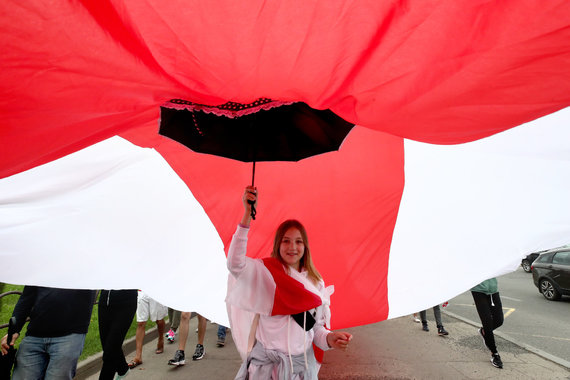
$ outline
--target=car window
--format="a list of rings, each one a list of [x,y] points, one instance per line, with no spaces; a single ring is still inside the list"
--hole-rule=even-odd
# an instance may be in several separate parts
[[[553,254],[541,254],[535,261],[535,262],[542,263],[550,263],[552,259]]]
[[[570,251],[563,251],[556,253],[553,258],[552,261],[553,264],[559,264],[570,265]]]

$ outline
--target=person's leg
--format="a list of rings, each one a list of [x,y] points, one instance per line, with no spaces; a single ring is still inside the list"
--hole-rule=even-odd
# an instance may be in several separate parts
[[[12,378],[14,380],[37,379],[43,379],[48,365],[49,357],[46,351],[45,346],[44,338],[25,336],[18,349],[16,355],[16,360]]]
[[[422,310],[421,312],[420,310],[420,317],[422,325],[422,329],[425,331],[429,331],[427,320],[427,315],[426,310]]]
[[[198,344],[203,345],[207,326],[207,319],[199,314],[198,315]]]
[[[498,292],[491,295],[492,299],[491,312],[493,320],[493,330],[494,330],[502,325],[504,321],[504,316],[502,306],[502,302],[500,298],[499,293]]]
[[[109,356],[109,348],[107,347],[107,343],[109,336],[110,326],[112,322],[110,318],[109,307],[106,302],[100,301],[105,297],[101,296],[98,308],[98,314],[99,330],[101,346],[103,350],[103,364],[99,376],[99,380],[113,379],[115,372],[115,365]],[[106,294],[104,290],[102,294]]]
[[[218,338],[224,339],[225,341],[226,335],[226,327],[222,325],[219,324],[218,326],[218,330],[217,332]]]
[[[218,328],[217,335],[218,336],[217,345],[218,347],[222,347],[225,346],[226,334],[226,327],[222,325],[218,324]]]
[[[133,362],[137,362],[142,363],[142,354],[145,331],[146,322],[137,322],[136,338],[136,347],[135,356],[133,360]]]
[[[178,349],[182,351],[186,350],[185,349],[186,342],[188,337],[189,327],[189,323],[191,315],[191,313],[189,312],[182,312],[181,314],[181,318],[179,328],[179,342]]]
[[[66,379],[71,380],[75,377],[78,359],[83,349],[86,334],[71,334],[66,336],[54,338],[48,338],[50,342],[47,351],[50,358],[46,371],[45,378],[48,379]]]
[[[111,323],[108,329],[108,336],[103,347],[103,367],[100,374],[99,380],[109,379],[113,379],[115,374],[124,375],[129,368],[125,358],[122,346],[123,342],[133,320],[134,315],[136,311],[136,302],[126,302],[113,305],[111,305],[109,317],[111,319]]]
[[[441,317],[441,312],[440,307],[441,306],[437,305],[433,307],[434,316],[436,323],[437,327],[443,327]]]
[[[491,311],[491,296],[478,292],[472,292],[472,294],[479,317],[483,326],[482,329],[482,334],[486,345],[493,354],[497,353],[496,345],[495,343],[493,331],[494,327],[493,317]]]
[[[156,321],[158,332],[158,339],[157,348],[155,352],[156,354],[160,354],[163,352],[164,348],[164,338],[165,326],[165,322],[164,318],[161,319]]]
[[[178,310],[173,310],[171,322],[171,329],[176,332],[178,330],[180,323],[181,316],[181,312]]]
[[[180,317],[179,332],[179,342],[178,349],[175,353],[174,358],[169,360],[168,363],[170,365],[180,366],[185,364],[185,356],[184,352],[189,330],[189,323],[191,316],[191,312],[182,312]]]
[[[436,321],[437,328],[439,337],[440,336],[445,336],[450,334],[444,329],[441,318],[441,312],[440,307],[441,306],[437,305],[433,307],[434,317]]]
[[[192,358],[195,360],[201,360],[205,355],[205,350],[203,344],[205,336],[207,324],[207,319],[197,313],[198,319],[198,343]]]

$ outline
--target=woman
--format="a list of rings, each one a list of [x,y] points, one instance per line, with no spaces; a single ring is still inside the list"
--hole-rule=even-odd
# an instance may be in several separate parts
[[[247,355],[235,379],[317,379],[318,367],[311,343],[323,350],[334,348],[346,349],[353,336],[347,332],[331,332],[325,326],[330,318],[329,299],[331,292],[329,288],[325,288],[323,280],[313,265],[305,229],[298,221],[292,220],[285,221],[277,230],[271,258],[253,259],[246,257],[247,236],[251,220],[251,207],[257,203],[257,190],[249,185],[245,190],[242,200],[244,207],[244,213],[231,242],[228,254],[228,268],[236,284],[231,282],[227,300],[230,307],[230,318],[235,341],[237,331],[234,327],[235,315],[232,311],[232,307],[253,312],[255,316],[249,332],[250,341],[247,350]]]

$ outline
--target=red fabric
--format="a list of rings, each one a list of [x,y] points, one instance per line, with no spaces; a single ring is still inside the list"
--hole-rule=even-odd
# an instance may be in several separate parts
[[[491,2],[485,0],[388,2],[372,0],[324,2],[313,1],[269,2],[260,0],[236,1],[123,1],[117,0],[53,2],[8,0],[0,2],[0,84],[0,111],[3,121],[0,143],[3,148],[0,178],[47,162],[111,136],[142,125],[156,126],[160,103],[176,97],[204,104],[221,104],[227,101],[247,103],[261,97],[284,101],[303,101],[315,108],[329,108],[348,121],[399,136],[435,143],[456,143],[482,138],[570,105],[570,46],[570,2],[562,0],[544,2],[511,0]]]
[[[317,295],[309,291],[299,282],[288,275],[285,271],[282,264],[276,259],[271,257],[266,257],[263,260],[265,266],[270,272],[276,285],[273,308],[270,315],[290,315],[300,313],[314,308],[322,304],[321,298]]]

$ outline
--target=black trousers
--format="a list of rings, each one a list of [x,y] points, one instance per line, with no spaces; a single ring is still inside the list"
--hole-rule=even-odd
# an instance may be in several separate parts
[[[111,291],[110,297],[108,291],[104,290],[101,294],[98,308],[99,328],[101,344],[103,349],[103,364],[99,378],[101,380],[112,380],[116,373],[123,375],[129,369],[122,349],[122,345],[127,332],[133,320],[137,307],[137,290],[125,290]]]
[[[503,324],[504,318],[501,300],[498,292],[491,295],[471,291],[476,307],[478,313],[483,326],[484,338],[486,345],[494,355],[497,351],[493,331],[494,330]]]

